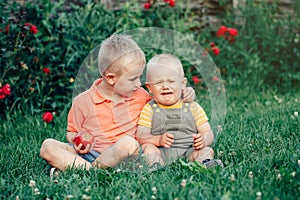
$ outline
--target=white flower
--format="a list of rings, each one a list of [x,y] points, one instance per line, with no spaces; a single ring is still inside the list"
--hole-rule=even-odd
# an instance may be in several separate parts
[[[38,188],[34,188],[34,193],[35,195],[39,195],[40,193]]]
[[[157,193],[157,189],[158,188],[154,187],[152,189],[153,194],[156,194]]]
[[[151,199],[155,199],[157,198],[153,195],[152,194]]]
[[[68,200],[74,198],[74,196],[72,195],[67,195],[65,199]]]
[[[251,170],[249,173],[249,178],[251,178],[252,180],[253,176],[253,172]]]
[[[181,182],[181,186],[184,187],[186,187],[187,182],[184,178]]]
[[[296,176],[296,172],[294,170],[291,174],[292,177],[295,177]]]
[[[117,173],[121,172],[121,169],[119,167],[116,171]]]
[[[294,114],[295,117],[298,117],[298,112],[295,111]]]
[[[33,188],[34,187],[35,187],[36,182],[34,180],[30,180],[29,186]]]
[[[235,177],[234,174],[231,174],[230,176],[230,180],[233,181],[235,181]]]
[[[85,200],[91,200],[91,196],[89,196],[85,194],[83,196],[82,194],[82,199]]]
[[[300,160],[298,160],[298,165],[300,165]]]
[[[263,196],[262,195],[262,194],[259,190],[257,193],[256,191],[256,196],[259,197]]]
[[[85,192],[89,192],[91,190],[91,186],[88,186],[85,190]]]
[[[118,197],[115,197],[115,200],[120,200],[120,196],[116,196]]]
[[[281,175],[280,172],[277,176],[277,180],[281,180]]]

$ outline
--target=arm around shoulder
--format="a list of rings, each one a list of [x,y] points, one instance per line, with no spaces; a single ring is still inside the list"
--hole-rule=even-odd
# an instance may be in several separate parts
[[[137,131],[136,137],[138,142],[141,144],[151,143],[152,144],[156,146],[157,146],[161,145],[159,143],[160,139],[160,135],[152,135],[151,132],[151,128],[150,128],[143,126],[139,125]]]

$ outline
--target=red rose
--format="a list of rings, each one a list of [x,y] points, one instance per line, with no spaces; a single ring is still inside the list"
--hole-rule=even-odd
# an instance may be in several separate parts
[[[9,84],[5,84],[0,90],[0,95],[4,95],[7,96],[11,94],[11,88]]]
[[[219,55],[220,53],[220,49],[217,47],[213,47],[212,50],[215,55]]]
[[[212,80],[213,78],[213,81],[218,81],[220,79],[216,76],[213,76]]]
[[[0,99],[3,99],[7,96],[5,95],[0,94]]]
[[[229,28],[228,30],[229,34],[230,35],[234,37],[238,35],[238,33],[237,29],[233,28]]]
[[[149,9],[151,7],[151,3],[145,3],[144,5],[144,9]]]
[[[225,26],[221,26],[218,30],[216,34],[217,37],[224,36],[227,31],[227,27]]]
[[[170,0],[169,2],[169,6],[172,7],[176,6],[175,5],[175,0]]]
[[[29,23],[25,23],[24,26],[25,27],[29,27],[29,31],[34,34],[37,34],[38,32],[38,30],[36,26]]]
[[[214,42],[211,42],[210,45],[211,47],[215,47],[216,46]]]
[[[5,27],[5,31],[8,33],[10,29],[10,24]]]
[[[43,68],[43,72],[46,74],[48,74],[52,71],[48,68]]]
[[[200,82],[200,80],[198,76],[193,76],[192,79],[195,85],[199,84]]]
[[[43,121],[47,122],[45,123],[49,123],[53,120],[53,116],[51,112],[44,112],[42,116]]]

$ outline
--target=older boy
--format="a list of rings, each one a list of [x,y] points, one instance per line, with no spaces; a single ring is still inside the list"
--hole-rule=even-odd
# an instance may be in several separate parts
[[[46,139],[43,143],[40,152],[41,156],[51,165],[58,169],[63,170],[69,167],[83,167],[87,169],[93,166],[102,167],[113,167],[120,162],[139,153],[140,145],[135,139],[138,118],[143,107],[152,97],[141,87],[140,79],[146,63],[144,53],[129,36],[114,34],[103,42],[99,51],[98,58],[99,71],[102,78],[95,81],[91,87],[86,91],[77,96],[74,100],[68,115],[68,120],[67,133],[66,137],[69,144],[52,139]],[[75,146],[74,141],[74,136],[83,129],[92,133],[95,139],[95,145],[87,145],[86,149],[81,150],[82,145]],[[190,91],[188,96],[194,96],[194,93]]]

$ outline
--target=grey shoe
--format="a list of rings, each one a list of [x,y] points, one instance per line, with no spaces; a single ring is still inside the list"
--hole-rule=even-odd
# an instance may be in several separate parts
[[[206,168],[212,168],[218,166],[222,167],[223,168],[224,166],[221,160],[217,159],[205,159],[207,160],[203,160],[202,163],[202,164],[206,166]]]

